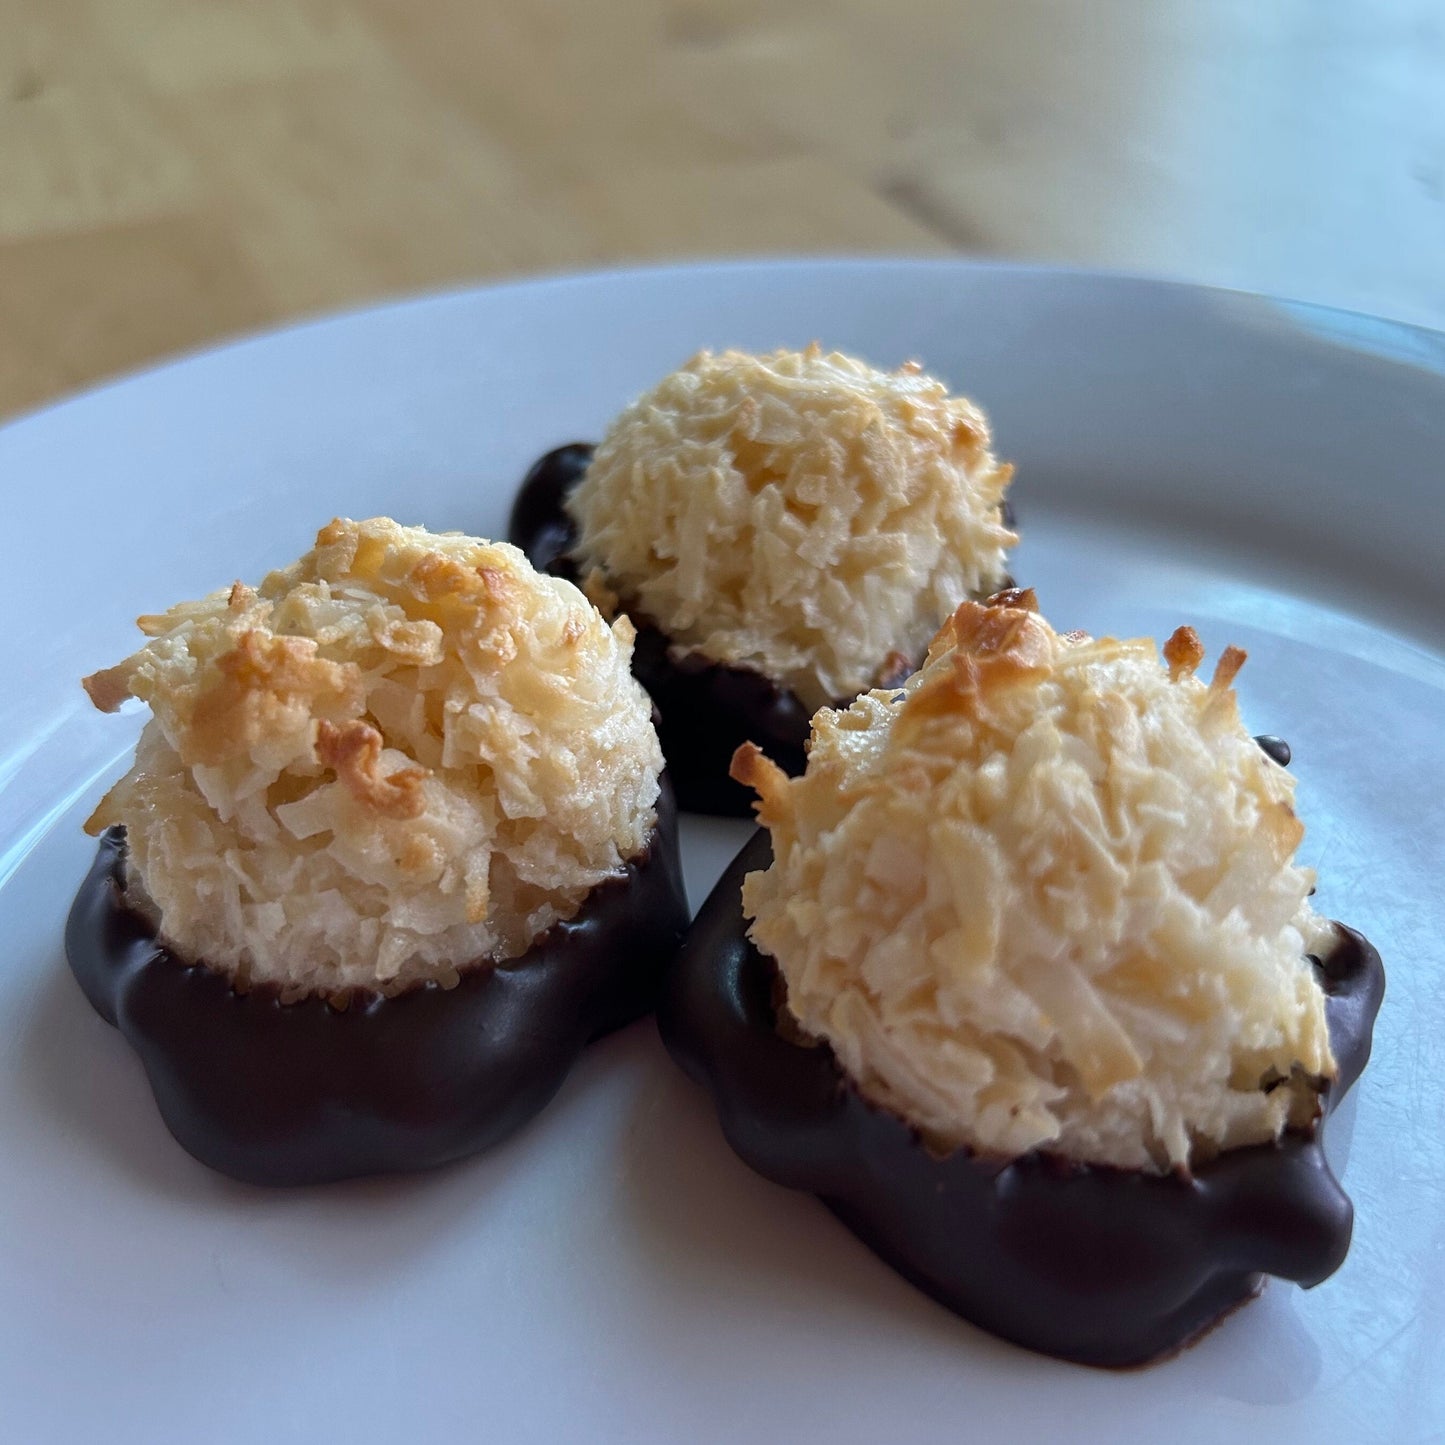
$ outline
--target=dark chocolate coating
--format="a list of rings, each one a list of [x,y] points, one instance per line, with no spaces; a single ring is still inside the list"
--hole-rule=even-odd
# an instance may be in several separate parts
[[[218,971],[186,963],[157,943],[153,928],[122,901],[123,828],[108,831],[71,910],[64,939],[70,967],[96,1011],[120,1029],[142,1059],[164,1121],[178,1141],[201,1162],[241,1180],[263,1184],[302,1184],[436,1166],[490,1147],[520,1127],[550,1101],[584,1044],[650,1011],[688,920],[677,842],[675,807],[665,778],[656,827],[645,853],[593,890],[573,919],[552,926],[517,960],[468,967],[453,989],[425,983],[396,996],[358,995],[343,1012],[319,997],[281,1004],[274,987],[239,993]]]
[[[575,525],[563,505],[566,498],[582,481],[595,449],[591,444],[577,442],[556,448],[540,457],[527,472],[514,501],[508,524],[508,540],[522,549],[535,568],[576,580],[574,570],[566,567],[566,555],[575,543]]]
[[[752,740],[788,775],[802,774],[806,760],[805,745],[811,730],[811,713],[792,691],[751,670],[712,663],[697,654],[675,656],[665,635],[647,620],[632,613],[637,632],[632,671],[651,696],[657,708],[659,740],[671,774],[676,780],[680,806],[688,811],[726,817],[751,817],[755,794],[728,776],[732,757],[741,745]]]
[[[753,741],[783,770],[793,776],[803,771],[812,713],[794,694],[756,671],[707,661],[698,654],[674,656],[666,635],[641,613],[629,612],[637,631],[632,670],[657,705],[660,743],[683,810],[722,816],[751,817],[753,793],[727,776],[733,754],[744,742]],[[574,524],[562,505],[567,495],[583,479],[593,448],[574,442],[543,455],[526,474],[510,515],[508,539],[524,551],[535,568],[577,581],[576,569],[568,555],[576,540]],[[849,706],[850,698],[835,701],[837,707]]]
[[[780,1185],[816,1193],[865,1243],[914,1284],[968,1320],[1011,1341],[1060,1358],[1103,1367],[1142,1364],[1177,1351],[1258,1290],[1266,1273],[1313,1286],[1341,1264],[1350,1242],[1353,1209],[1324,1159],[1320,1123],[1309,1136],[1289,1133],[1278,1143],[1231,1150],[1196,1168],[1192,1178],[1077,1164],[1039,1151],[1010,1161],[959,1150],[940,1157],[897,1115],[867,1102],[845,1077],[828,1046],[791,1043],[776,1028],[774,964],[748,942],[739,897],[743,876],[771,862],[770,837],[760,829],[724,874],[693,924],[657,1007],[662,1038],[676,1062],[713,1095],[727,1141],[746,1163]],[[1319,965],[1339,1075],[1323,1103],[1335,1104],[1364,1067],[1385,982],[1378,954],[1359,934],[1341,926],[1339,947]]]

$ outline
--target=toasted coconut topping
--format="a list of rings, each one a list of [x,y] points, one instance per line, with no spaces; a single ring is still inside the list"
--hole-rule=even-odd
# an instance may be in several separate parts
[[[1190,626],[1181,626],[1168,639],[1163,650],[1164,658],[1169,670],[1170,680],[1176,682],[1183,676],[1195,674],[1205,655],[1203,644],[1196,631]]]
[[[986,418],[913,364],[891,374],[814,346],[803,352],[700,354],[629,406],[613,423],[567,506],[578,525],[577,559],[589,594],[604,609],[631,606],[653,620],[682,651],[762,672],[815,708],[880,682],[896,653],[916,660],[936,628],[961,600],[999,587],[1015,535],[1002,524],[1001,506],[1013,469],[994,460]]]
[[[88,827],[126,826],[134,896],[159,912],[163,937],[179,952],[249,983],[276,983],[286,997],[368,988],[395,991],[425,979],[454,983],[460,964],[518,956],[542,930],[573,913],[590,890],[644,848],[655,820],[661,760],[647,698],[629,673],[633,631],[625,619],[609,627],[571,584],[535,573],[516,549],[455,534],[434,535],[380,519],[329,523],[312,552],[254,589],[241,584],[139,621],[150,642],[129,659],[84,681],[95,705],[108,712],[132,695],[152,708],[132,769],[101,802]]]
[[[382,734],[369,724],[355,718],[339,726],[323,719],[318,723],[316,748],[317,760],[336,773],[358,803],[388,817],[400,819],[416,818],[425,811],[426,801],[421,784],[429,775],[427,770],[415,767],[403,768],[387,774],[381,772],[380,761],[384,742]]]
[[[1332,933],[1307,904],[1314,874],[1293,862],[1303,830],[1292,809],[1294,780],[1255,745],[1241,723],[1231,684],[1244,655],[1228,648],[1208,686],[1193,677],[1203,650],[1189,628],[1171,637],[1163,663],[1153,642],[1056,634],[1027,597],[1003,593],[989,605],[964,602],[935,637],[924,666],[899,692],[869,692],[847,709],[816,715],[806,775],[791,780],[750,745],[737,752],[732,775],[759,792],[758,818],[772,833],[773,866],[748,876],[742,895],[753,941],[778,962],[793,1023],[826,1042],[865,1095],[905,1117],[935,1145],[1013,1158],[1036,1148],[1115,1167],[1181,1171],[1211,1152],[1264,1141],[1315,1119],[1321,1083],[1334,1074],[1321,989],[1305,955],[1329,951]]]

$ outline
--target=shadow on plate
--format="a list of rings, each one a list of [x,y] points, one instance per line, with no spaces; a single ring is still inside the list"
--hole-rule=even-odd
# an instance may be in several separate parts
[[[915,1345],[971,1359],[1026,1362],[1038,1359],[997,1340],[934,1304],[878,1260],[815,1198],[779,1188],[751,1173],[729,1150],[705,1096],[668,1062],[656,1088],[642,1091],[618,1168],[624,1179],[619,1194],[636,1228],[631,1244],[641,1268],[663,1279],[668,1291],[716,1318],[767,1319],[788,1329],[852,1331],[861,1319],[866,1330],[908,1330]],[[678,1335],[678,1349],[687,1350],[685,1335]]]
[[[1198,1354],[1205,1367],[1189,1374],[1190,1393],[1204,1398],[1223,1398],[1253,1405],[1286,1405],[1310,1395],[1321,1377],[1322,1353],[1308,1323],[1312,1294],[1287,1283],[1270,1280],[1261,1296],[1228,1317],[1186,1355]]]
[[[359,1270],[380,1273],[404,1267],[413,1255],[442,1248],[450,1232],[463,1230],[520,1161],[524,1151],[544,1144],[546,1115],[487,1154],[423,1173],[370,1178],[320,1186],[272,1189],[233,1181],[197,1162],[170,1136],[160,1117],[141,1064],[119,1033],[96,1015],[79,990],[58,948],[39,986],[20,1041],[20,1077],[47,1148],[72,1151],[69,1167],[87,1191],[112,1196],[118,1222],[127,1211],[206,1211],[238,1229],[262,1232],[267,1248],[289,1252],[297,1270],[322,1277],[355,1278]]]
[[[1308,1324],[1310,1295],[1277,1281],[1183,1355],[1141,1371],[1108,1372],[1057,1361],[1008,1344],[958,1318],[905,1282],[853,1237],[819,1200],[773,1185],[750,1172],[729,1150],[705,1094],[671,1069],[664,1083],[641,1093],[619,1169],[635,1224],[633,1245],[640,1267],[658,1276],[669,1292],[714,1320],[756,1321],[771,1337],[784,1331],[832,1332],[845,1339],[891,1332],[951,1370],[1000,1372],[1023,1381],[1064,1372],[1082,1387],[1128,1396],[1134,1382],[1157,1379],[1159,1371],[1185,1376],[1190,1394],[1224,1397],[1252,1404],[1283,1404],[1307,1396],[1320,1378],[1322,1355]],[[660,1348],[691,1354],[689,1325],[659,1311]]]

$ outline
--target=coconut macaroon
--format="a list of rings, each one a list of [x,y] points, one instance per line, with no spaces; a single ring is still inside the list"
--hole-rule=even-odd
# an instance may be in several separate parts
[[[786,988],[786,1008],[804,1032],[826,1042],[862,1094],[912,1123],[934,1147],[1013,1158],[1038,1149],[1082,1162],[1145,1171],[1187,1170],[1216,1152],[1270,1140],[1317,1117],[1321,1086],[1335,1074],[1322,991],[1307,955],[1328,953],[1334,933],[1308,906],[1314,874],[1293,861],[1303,830],[1292,808],[1293,779],[1259,749],[1240,722],[1232,681],[1245,655],[1227,648],[1207,684],[1195,675],[1204,651],[1190,628],[1176,631],[1160,656],[1153,642],[1055,634],[1027,593],[1004,593],[987,604],[963,603],[932,642],[925,665],[899,692],[875,691],[816,717],[806,775],[790,780],[755,749],[740,749],[734,775],[757,790],[776,861],[744,882],[743,907],[755,945],[774,959]]]
[[[88,694],[104,712],[135,696],[152,708],[132,770],[108,793],[86,826],[93,833],[124,824],[130,898],[158,920],[160,939],[178,955],[226,974],[241,988],[275,984],[284,1000],[364,989],[394,994],[426,980],[451,986],[469,963],[512,959],[646,848],[655,823],[662,759],[646,694],[630,674],[633,629],[625,618],[608,625],[572,584],[536,573],[515,548],[453,533],[436,535],[384,519],[333,522],[318,533],[314,550],[252,589],[242,584],[138,622],[151,641],[123,663],[86,679]]]
[[[680,654],[758,672],[795,694],[809,709],[855,696],[906,661],[912,667],[944,618],[966,597],[984,595],[1004,584],[1007,549],[1018,540],[1004,521],[1003,502],[1013,469],[994,460],[985,416],[913,364],[888,373],[815,345],[804,351],[701,353],[626,408],[614,421],[565,507],[577,530],[571,555],[589,593],[604,610],[634,609],[658,628]]]

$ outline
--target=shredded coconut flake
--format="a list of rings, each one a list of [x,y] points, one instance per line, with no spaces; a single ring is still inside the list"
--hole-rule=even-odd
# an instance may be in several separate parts
[[[99,805],[87,828],[127,827],[131,889],[138,903],[158,911],[162,936],[181,954],[229,974],[241,984],[275,983],[287,998],[359,987],[394,992],[424,980],[454,983],[459,964],[518,957],[541,931],[574,913],[587,893],[645,847],[653,827],[662,761],[646,696],[629,673],[633,630],[624,618],[609,627],[574,586],[536,573],[514,547],[377,520],[332,522],[318,534],[315,550],[253,589],[241,584],[138,623],[152,640],[124,663],[85,680],[92,699],[107,712],[132,695],[151,705],[134,766]]]
[[[815,346],[804,352],[700,354],[627,407],[612,424],[567,506],[579,529],[575,556],[594,601],[633,608],[656,623],[680,650],[764,673],[814,707],[851,697],[874,682],[896,652],[916,662],[934,631],[962,599],[991,592],[1003,583],[1007,549],[1018,539],[1002,522],[1001,505],[1013,469],[994,460],[984,414],[912,364],[890,374]]]
[[[1163,664],[1152,641],[1058,636],[1035,611],[1031,593],[1006,593],[990,605],[963,603],[935,639],[924,667],[898,692],[871,691],[845,710],[817,714],[806,775],[791,781],[750,746],[739,751],[733,772],[760,792],[759,817],[772,834],[775,863],[746,879],[742,900],[756,945],[777,960],[789,1009],[806,1032],[825,1040],[865,1095],[905,1117],[936,1145],[1012,1157],[1040,1148],[1077,1160],[1140,1169],[1183,1168],[1215,1151],[1268,1140],[1316,1117],[1320,1082],[1334,1074],[1321,989],[1305,956],[1332,947],[1331,929],[1308,906],[1314,875],[1292,861],[1303,830],[1292,809],[1293,781],[1245,732],[1230,683],[1244,655],[1228,648],[1209,685],[1193,676],[1203,650],[1189,628],[1171,638]]]

